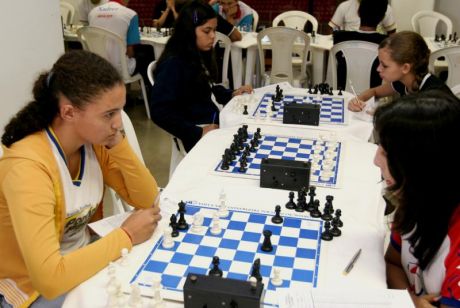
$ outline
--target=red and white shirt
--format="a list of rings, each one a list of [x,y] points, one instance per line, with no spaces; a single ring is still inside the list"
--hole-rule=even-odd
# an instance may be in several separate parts
[[[441,303],[453,307],[460,307],[460,206],[458,206],[453,215],[449,224],[448,233],[434,258],[424,271],[418,265],[418,260],[413,256],[411,246],[408,240],[411,233],[402,236],[398,233],[393,231],[391,237],[391,244],[401,255],[401,263],[405,271],[413,291],[416,295],[429,294],[437,294],[441,295]]]

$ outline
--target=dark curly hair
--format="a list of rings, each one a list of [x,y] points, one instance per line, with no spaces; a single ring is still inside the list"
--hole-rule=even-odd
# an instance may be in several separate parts
[[[447,234],[450,220],[460,201],[460,181],[456,176],[460,171],[460,141],[459,137],[460,127],[460,100],[453,95],[439,90],[431,90],[421,93],[405,96],[393,102],[382,106],[377,109],[374,116],[374,123],[379,143],[386,153],[389,171],[396,183],[387,189],[396,197],[398,205],[395,214],[393,227],[403,235],[410,234],[408,239],[413,249],[413,254],[419,260],[419,265],[423,270],[427,267],[438,251]]]
[[[59,95],[63,95],[68,98],[73,105],[82,109],[94,98],[117,85],[123,84],[122,78],[113,66],[107,61],[96,54],[81,50],[68,52],[61,56],[53,66],[51,71],[42,73],[35,82],[33,89],[33,101],[30,102],[15,115],[5,127],[1,142],[8,147],[14,143],[31,134],[41,130],[49,126],[58,113]]]

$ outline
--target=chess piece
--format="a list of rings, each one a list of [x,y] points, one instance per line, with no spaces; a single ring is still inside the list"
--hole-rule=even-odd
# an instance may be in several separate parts
[[[163,238],[162,247],[166,249],[170,249],[170,248],[174,247],[174,241],[172,237],[172,229],[170,226],[165,228]]]
[[[343,95],[342,90],[342,88],[339,88],[339,90],[338,95],[341,96]]]
[[[252,276],[251,277],[250,275],[249,280],[251,287],[251,291],[255,292],[257,289],[257,282],[258,284],[257,278],[256,278]]]
[[[127,266],[128,264],[128,258],[129,250],[127,248],[123,248],[122,250],[121,248],[121,259],[120,264],[123,266]]]
[[[333,235],[331,234],[330,229],[331,226],[329,221],[326,221],[324,226],[325,230],[321,235],[321,239],[327,241],[331,241],[333,239]]]
[[[314,198],[316,195],[316,187],[314,186],[310,186],[308,195],[310,198],[306,208],[307,211],[312,211],[314,207]]]
[[[172,214],[170,218],[170,223],[169,225],[172,229],[172,234],[171,232],[172,237],[176,237],[180,234],[179,233],[177,230],[177,218],[175,214]]]
[[[261,129],[259,128],[257,128],[255,134],[254,134],[256,138],[256,139],[260,139],[261,137]]]
[[[178,211],[179,215],[179,219],[177,223],[177,229],[180,230],[187,230],[189,226],[185,219],[185,214],[186,210],[185,208],[185,204],[182,200],[180,203],[179,201],[179,209]]]
[[[162,297],[161,292],[162,287],[161,284],[160,280],[156,279],[155,279],[152,284],[153,298],[151,299],[151,303],[150,307],[153,308],[164,308],[165,306],[165,304]]]
[[[224,218],[228,216],[229,214],[229,212],[226,205],[226,197],[225,197],[220,200],[219,210],[218,208],[218,215],[220,218]]]
[[[311,212],[310,211],[310,216],[316,218],[317,218],[321,217],[321,213],[319,209],[320,204],[319,200],[315,200],[313,204],[313,208]]]
[[[337,237],[341,235],[342,233],[340,229],[338,227],[338,222],[337,218],[334,218],[331,223],[332,227],[332,230],[331,228],[330,233],[335,237]]]
[[[271,241],[272,232],[269,230],[264,230],[263,232],[264,240],[261,247],[261,250],[265,252],[270,252],[274,249],[273,248]]]
[[[225,154],[223,155],[222,156],[222,162],[220,166],[221,169],[224,170],[228,170],[229,168],[229,163],[227,158]]]
[[[254,262],[252,267],[251,274],[250,276],[256,278],[257,282],[261,282],[262,281],[262,277],[260,271],[260,258],[257,258]]]
[[[199,212],[197,212],[193,217],[193,221],[192,226],[190,231],[196,233],[200,233],[203,229],[203,225],[204,219],[203,215]]]
[[[216,235],[220,234],[222,230],[220,226],[220,221],[218,216],[217,213],[215,213],[212,220],[211,224],[212,226],[210,230],[211,234]]]
[[[294,209],[296,206],[295,202],[293,200],[295,196],[295,193],[291,191],[290,193],[289,191],[289,200],[286,204],[285,207],[288,209]]]
[[[218,256],[214,256],[212,262],[213,268],[210,270],[208,275],[211,276],[213,276],[222,277],[223,273],[221,269],[219,267],[220,261]]]
[[[244,108],[243,113],[243,115],[248,115],[248,107],[249,106],[245,105],[242,107]]]
[[[272,217],[271,221],[276,224],[279,224],[283,223],[284,219],[280,216],[281,207],[280,205],[276,205],[275,210],[275,216]]]
[[[296,206],[295,211],[297,212],[301,212],[305,211],[305,202],[303,194],[304,193],[300,190],[298,193],[297,203]]]
[[[342,228],[343,227],[343,223],[341,219],[340,220],[341,215],[341,211],[340,209],[336,209],[335,214],[335,218],[337,218],[338,226],[338,227]]]
[[[273,267],[273,276],[270,281],[272,285],[278,287],[282,285],[283,283],[283,281],[281,277],[280,269],[275,267],[274,269]]]
[[[128,303],[129,307],[136,308],[142,308],[142,301],[141,292],[139,286],[136,284],[132,284],[131,287],[131,294],[129,298]]]

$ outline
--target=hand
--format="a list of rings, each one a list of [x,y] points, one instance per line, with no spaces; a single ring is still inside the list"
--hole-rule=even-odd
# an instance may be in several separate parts
[[[431,308],[438,307],[434,305],[434,304],[439,301],[441,297],[437,294],[425,294],[427,295],[416,296],[412,296],[412,299],[416,307],[417,308]]]
[[[135,210],[123,223],[121,227],[128,233],[132,240],[132,244],[134,245],[142,243],[150,238],[158,225],[158,222],[161,220],[160,209],[157,205],[151,208]]]
[[[351,111],[355,112],[359,112],[363,110],[363,109],[366,105],[366,103],[360,100],[360,99],[356,97],[352,99],[351,99],[348,104],[348,109]]]
[[[109,149],[115,146],[123,140],[123,137],[122,130],[117,130],[115,134],[107,139],[105,143],[103,145],[107,148]]]
[[[232,96],[232,97],[243,94],[243,93],[247,93],[249,94],[253,92],[253,89],[251,85],[244,85],[242,86],[236,90],[233,91]]]
[[[209,124],[211,125],[204,126],[202,129],[202,137],[207,133],[215,129],[217,129],[220,127],[216,124]]]
[[[166,0],[167,8],[172,9],[172,11],[175,7],[175,0]]]

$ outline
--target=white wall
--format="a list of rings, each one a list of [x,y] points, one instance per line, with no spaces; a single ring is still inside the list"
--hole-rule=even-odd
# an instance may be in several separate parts
[[[32,98],[31,92],[33,83],[40,72],[50,69],[52,65],[64,51],[59,4],[59,0],[48,0],[44,1],[30,0],[22,0],[10,1],[0,0],[0,37],[2,41],[0,53],[0,135],[3,134],[4,127],[13,115]]]
[[[436,0],[435,10],[447,16],[452,20],[453,24],[453,31],[456,32],[459,37],[460,37],[460,1],[458,0]]]
[[[421,10],[433,10],[435,2],[435,0],[392,0],[391,4],[397,25],[397,31],[412,30],[411,21],[411,17],[417,12]],[[455,1],[460,1],[458,0],[452,0]]]

